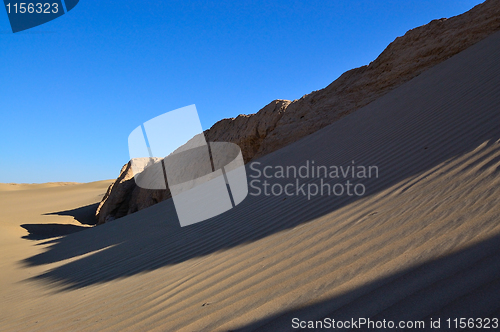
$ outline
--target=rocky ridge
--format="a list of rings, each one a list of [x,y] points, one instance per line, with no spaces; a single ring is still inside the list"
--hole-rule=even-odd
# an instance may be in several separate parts
[[[207,141],[225,141],[238,144],[242,151],[245,163],[279,149],[304,137],[340,119],[346,115],[366,105],[395,88],[417,76],[424,71],[473,45],[493,33],[500,30],[500,0],[488,0],[463,14],[447,19],[434,20],[423,26],[408,31],[402,37],[398,37],[370,64],[346,72],[325,88],[311,93],[295,101],[281,100],[274,100],[256,113],[218,121],[205,134]],[[101,224],[151,206],[170,197],[169,190],[149,190],[140,188],[135,185],[130,162],[121,168],[120,176],[108,189],[96,212],[97,223]]]

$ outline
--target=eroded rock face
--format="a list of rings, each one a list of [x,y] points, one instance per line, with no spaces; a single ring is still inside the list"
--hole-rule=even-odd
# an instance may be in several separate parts
[[[473,45],[493,33],[500,30],[500,1],[489,0],[465,13],[448,19],[435,20],[426,25],[408,31],[404,36],[396,38],[376,59],[368,65],[348,71],[324,89],[306,95],[290,104],[272,132],[265,139],[262,143],[254,158],[259,157],[285,146],[330,124],[348,114],[370,103],[395,88],[417,76],[424,71]]]
[[[248,162],[255,155],[264,139],[275,127],[290,101],[280,100],[275,100],[269,104],[256,114],[248,115],[241,115],[234,119],[224,119],[218,122],[204,133],[207,142],[211,142],[222,141],[236,143],[240,146],[245,162]],[[116,181],[110,185],[107,192],[100,203],[96,212],[97,224],[102,224],[146,208],[171,197],[169,190],[157,190],[145,189],[138,187],[135,183],[132,168],[130,160],[127,164],[122,167],[120,174]]]
[[[205,132],[207,142],[224,141],[234,143],[240,146],[245,162],[252,160],[261,147],[267,136],[274,130],[284,114],[291,101],[285,100],[274,100],[263,108],[257,113],[249,115],[239,115],[238,117],[230,119],[224,119],[218,122]]]
[[[327,87],[304,96],[295,101],[276,100],[267,105],[257,113],[219,121],[205,132],[206,140],[231,142],[240,145],[245,162],[277,150],[338,120],[350,113],[366,105],[395,88],[417,76],[424,71],[473,45],[493,33],[500,30],[500,0],[489,0],[465,13],[448,19],[435,20],[426,25],[410,30],[403,36],[397,38],[369,65],[347,71]],[[140,188],[135,185],[131,168],[129,163],[123,167],[117,180],[111,185],[95,213],[99,224],[124,216],[155,204],[170,197],[169,190],[149,190]]]
[[[136,185],[130,161],[122,167],[120,174],[116,181],[111,184],[96,211],[97,225],[101,224],[127,215],[148,207],[171,197],[169,190],[150,190],[141,188]]]

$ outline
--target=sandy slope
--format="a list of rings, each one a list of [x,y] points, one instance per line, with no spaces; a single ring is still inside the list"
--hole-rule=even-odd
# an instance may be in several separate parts
[[[291,330],[292,317],[306,319],[371,317],[375,319],[412,319],[500,316],[500,62],[500,33],[496,34],[426,72],[360,110],[310,136],[260,159],[261,165],[303,165],[306,160],[314,160],[317,165],[349,165],[353,159],[357,165],[378,165],[380,178],[363,179],[367,192],[364,197],[284,197],[250,196],[236,208],[216,218],[184,228],[179,228],[171,199],[116,221],[43,244],[13,237],[23,235],[18,225],[44,212],[75,208],[69,202],[70,188],[83,192],[81,206],[92,203],[105,184],[79,185],[2,193],[0,226],[11,229],[2,235],[1,252],[0,330],[9,331],[123,331],[160,331]],[[289,180],[271,180],[284,184]]]
[[[0,184],[0,307],[2,312],[0,316],[0,329],[4,328],[6,317],[10,317],[15,302],[31,298],[26,288],[19,282],[30,277],[35,273],[45,271],[44,267],[30,271],[20,266],[19,262],[28,256],[38,254],[42,248],[38,243],[23,238],[32,238],[33,235],[19,225],[34,225],[29,229],[37,227],[48,236],[64,232],[80,230],[88,226],[82,223],[94,222],[92,211],[102,197],[104,192],[111,181],[101,181],[87,184],[69,183],[20,184]],[[22,309],[15,314],[20,316],[24,314]]]

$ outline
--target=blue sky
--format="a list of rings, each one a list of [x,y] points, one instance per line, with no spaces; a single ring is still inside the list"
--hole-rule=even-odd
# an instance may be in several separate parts
[[[80,0],[79,4],[67,14],[43,25],[16,34],[12,34],[5,9],[0,9],[0,111],[2,122],[0,134],[0,182],[34,183],[61,181],[87,182],[118,177],[121,166],[129,160],[127,138],[131,131],[142,123],[163,113],[192,104],[196,104],[203,128],[207,129],[219,119],[254,113],[274,99],[295,99],[326,86],[347,70],[367,64],[376,58],[390,42],[410,29],[427,23],[433,19],[459,15],[481,2],[472,0],[312,1],[132,1]]]

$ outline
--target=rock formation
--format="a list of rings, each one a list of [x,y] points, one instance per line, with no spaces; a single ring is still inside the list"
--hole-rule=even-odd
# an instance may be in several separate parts
[[[410,30],[403,36],[397,38],[370,64],[346,72],[325,88],[311,93],[295,101],[275,100],[256,113],[219,121],[204,133],[208,141],[224,141],[239,144],[246,162],[279,149],[336,121],[348,114],[366,105],[395,88],[417,76],[424,71],[462,51],[500,29],[500,0],[488,0],[463,14],[447,19],[434,20],[423,26]],[[150,206],[170,197],[169,190],[148,190],[137,187],[134,182],[130,162],[122,168],[118,178],[109,188],[95,213],[99,224],[124,216]]]

